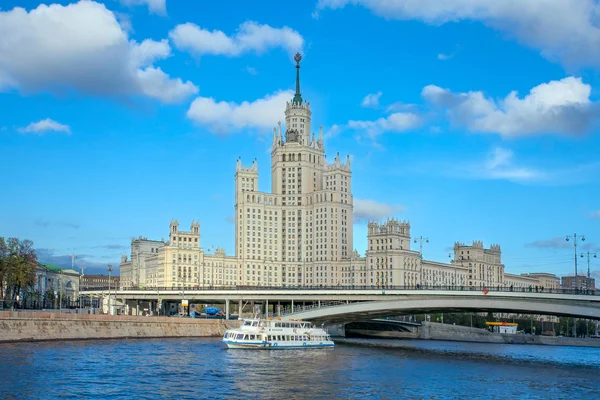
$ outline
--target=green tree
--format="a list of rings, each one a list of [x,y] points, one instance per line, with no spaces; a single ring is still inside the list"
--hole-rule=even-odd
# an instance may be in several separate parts
[[[0,293],[1,299],[4,303],[9,302],[13,308],[18,294],[27,293],[35,286],[35,274],[37,266],[37,257],[33,246],[33,242],[29,240],[22,241],[17,238],[10,238],[7,240],[0,238]]]

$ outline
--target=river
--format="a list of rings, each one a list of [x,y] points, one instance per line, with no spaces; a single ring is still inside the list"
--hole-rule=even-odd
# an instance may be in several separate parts
[[[234,398],[257,399],[422,399],[480,398],[495,399],[600,399],[600,348],[587,348],[424,341],[344,339],[332,349],[271,351],[225,350],[216,338],[184,339],[118,340],[0,344],[0,399],[197,399]]]

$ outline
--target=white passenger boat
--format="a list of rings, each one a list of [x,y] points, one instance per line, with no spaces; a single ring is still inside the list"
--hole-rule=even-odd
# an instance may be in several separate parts
[[[246,319],[242,321],[240,328],[230,329],[226,331],[222,340],[229,348],[236,349],[289,349],[333,347],[334,344],[329,335],[322,327],[318,328],[306,321],[283,321],[276,319]]]

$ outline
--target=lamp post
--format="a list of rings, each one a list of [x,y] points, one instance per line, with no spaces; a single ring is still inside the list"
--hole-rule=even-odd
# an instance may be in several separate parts
[[[586,253],[582,253],[581,255],[582,259],[587,253],[588,263],[588,281],[591,277],[590,270],[590,259],[591,257],[598,258],[598,253],[592,253],[589,251]]]
[[[419,242],[420,248],[419,252],[420,256],[419,262],[420,272],[420,283],[422,287],[423,272],[422,269],[422,263],[423,257],[422,253],[423,249],[423,243],[429,243],[429,239],[421,236],[418,236],[420,237],[414,239],[414,243],[415,243]]]
[[[574,251],[574,258],[575,276],[578,276],[577,267],[577,242],[579,238],[581,241],[585,241],[585,237],[586,236],[582,235],[578,238],[577,234],[575,233],[576,234],[566,236],[566,241],[571,241],[569,240],[573,239]]]
[[[82,309],[83,309],[82,304],[82,296],[81,294],[82,282],[84,275],[84,266],[82,266],[81,269],[81,274],[79,280],[79,308]]]
[[[456,286],[456,266],[454,261],[456,260],[452,259],[452,254],[450,253],[449,252],[448,256],[450,259],[450,264],[452,265],[454,274],[453,275],[452,284],[454,290]]]
[[[62,313],[62,293],[61,286],[62,270],[61,268],[59,275],[58,282],[59,300],[59,312]]]
[[[111,304],[111,278],[112,266],[110,263],[108,266],[108,279],[109,283],[108,296],[108,312],[111,316],[112,315]]]

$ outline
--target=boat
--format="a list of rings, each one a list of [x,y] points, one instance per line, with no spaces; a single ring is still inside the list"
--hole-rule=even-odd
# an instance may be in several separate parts
[[[228,329],[224,335],[222,341],[229,349],[300,349],[333,347],[334,343],[330,336],[322,326],[319,328],[307,321],[293,321],[295,320],[284,321],[277,319],[266,319],[254,318],[252,319],[244,319],[239,328]]]

